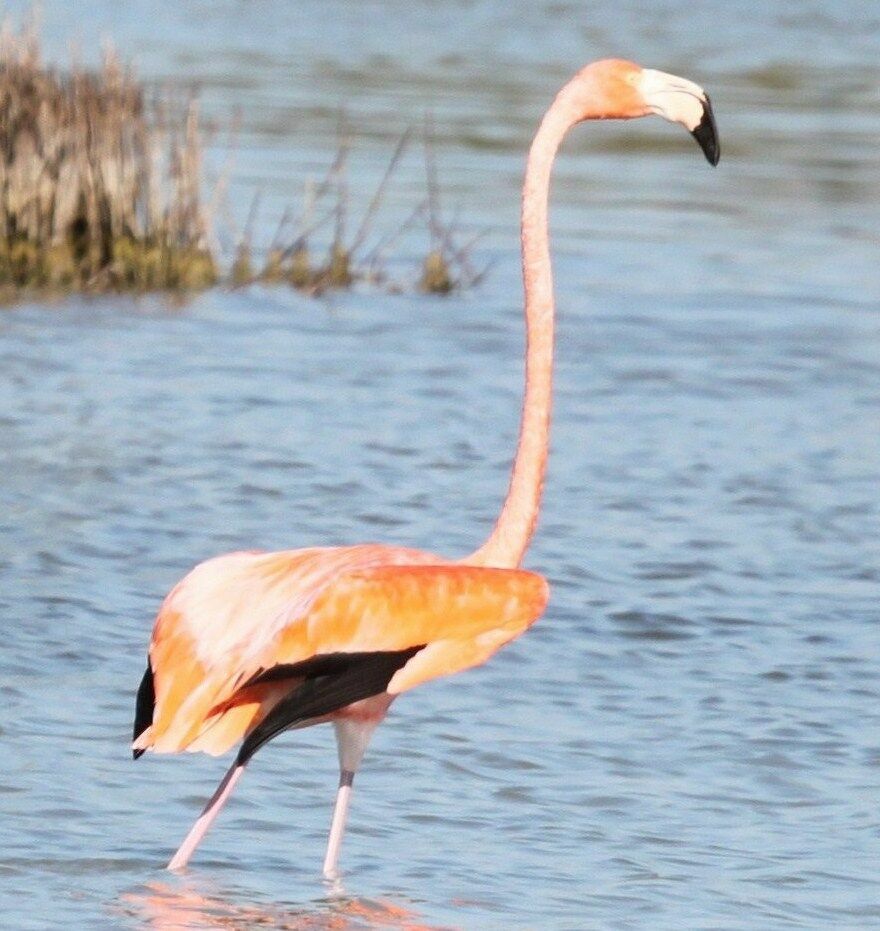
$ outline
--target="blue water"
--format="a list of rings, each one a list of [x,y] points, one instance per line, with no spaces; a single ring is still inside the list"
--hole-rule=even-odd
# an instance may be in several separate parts
[[[479,288],[441,299],[364,287],[317,302],[283,289],[214,290],[184,305],[115,299],[20,306],[0,313],[0,748],[0,924],[5,928],[209,928],[852,929],[880,927],[880,446],[880,275],[877,257],[880,20],[870,4],[821,2],[717,5],[528,3],[209,3],[44,4],[46,56],[63,63],[69,36],[79,36],[84,58],[107,33],[147,79],[199,87],[209,120],[242,111],[229,199],[240,224],[255,189],[263,192],[256,239],[268,243],[281,213],[332,162],[341,102],[352,130],[352,199],[364,204],[399,134],[431,109],[446,209],[460,208],[463,234],[485,231],[472,256],[492,266]],[[337,771],[329,728],[287,734],[261,752],[184,877],[161,870],[226,766],[206,756],[129,758],[132,705],[153,618],[165,591],[198,560],[226,550],[383,540],[460,556],[482,541],[501,502],[518,422],[522,341],[516,222],[518,188],[527,139],[557,85],[585,60],[616,53],[698,80],[713,95],[722,139],[723,163],[712,172],[688,136],[660,123],[585,126],[567,143],[555,177],[553,225],[560,313],[555,426],[544,514],[526,565],[549,576],[554,594],[545,619],[485,667],[402,697],[375,738],[356,788],[339,890],[318,877]],[[375,234],[409,213],[425,192],[420,152],[404,159]],[[413,229],[396,247],[390,269],[403,285],[415,279],[425,235]],[[208,153],[218,174],[229,154],[221,132]]]

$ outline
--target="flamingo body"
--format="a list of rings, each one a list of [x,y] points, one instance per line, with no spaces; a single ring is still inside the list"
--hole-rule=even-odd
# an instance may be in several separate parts
[[[531,572],[460,565],[419,550],[374,544],[265,553],[238,551],[200,563],[169,593],[158,614],[149,653],[154,693],[152,721],[136,738],[132,749],[160,752],[202,751],[215,755],[224,753],[260,723],[297,680],[296,676],[253,683],[265,671],[331,654],[370,654],[421,648],[390,680],[386,691],[392,696],[430,679],[477,665],[532,624],[542,614],[549,594],[545,580]]]

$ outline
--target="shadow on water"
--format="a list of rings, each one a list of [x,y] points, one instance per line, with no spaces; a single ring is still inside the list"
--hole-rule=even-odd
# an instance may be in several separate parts
[[[178,882],[153,881],[122,895],[110,908],[114,915],[127,918],[152,931],[191,931],[220,928],[270,928],[288,931],[318,931],[324,929],[335,931],[365,931],[369,929],[399,929],[403,931],[443,931],[439,926],[423,924],[418,914],[408,906],[385,899],[370,899],[348,895],[340,885],[330,888],[325,898],[317,900],[308,906],[288,906],[247,901],[245,893],[225,892],[200,879],[186,878]]]

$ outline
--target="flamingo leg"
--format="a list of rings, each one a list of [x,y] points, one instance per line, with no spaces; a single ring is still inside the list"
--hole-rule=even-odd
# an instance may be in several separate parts
[[[168,864],[167,869],[173,871],[183,869],[187,864],[194,851],[209,829],[243,773],[245,765],[236,760],[225,775],[212,796],[206,804],[203,810],[177,851]]]
[[[351,771],[343,769],[340,774],[340,778],[323,867],[323,874],[326,879],[335,879],[338,875],[337,863],[342,840],[346,824],[353,782],[355,773]]]
[[[384,716],[392,700],[391,696],[384,694],[368,700],[372,705],[372,714],[361,718],[342,717],[334,721],[340,765],[340,777],[323,867],[323,876],[329,880],[337,879],[339,875],[337,866],[339,853],[345,829],[354,778],[373,733]]]

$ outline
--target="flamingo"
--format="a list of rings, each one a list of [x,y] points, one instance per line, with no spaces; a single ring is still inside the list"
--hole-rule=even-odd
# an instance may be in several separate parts
[[[171,590],[160,607],[150,642],[147,668],[137,693],[132,754],[201,751],[218,756],[242,741],[232,764],[167,867],[171,870],[184,868],[257,750],[285,730],[331,721],[336,731],[340,776],[323,867],[325,878],[334,879],[354,780],[373,732],[397,696],[424,682],[477,666],[530,627],[543,613],[550,593],[545,578],[520,566],[536,526],[545,475],[551,404],[554,302],[548,235],[548,202],[551,168],[562,139],[573,125],[593,119],[628,119],[656,114],[691,131],[712,166],[718,163],[720,150],[711,104],[705,92],[691,81],[624,60],[607,59],[585,66],[561,89],[544,116],[529,151],[522,196],[522,260],[527,338],[525,390],[519,437],[506,499],[489,537],[473,554],[454,561],[426,551],[376,543],[270,552],[234,552],[201,562]]]

